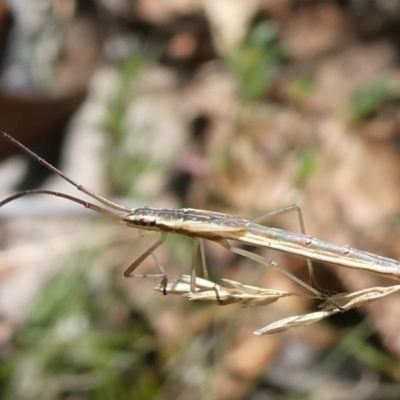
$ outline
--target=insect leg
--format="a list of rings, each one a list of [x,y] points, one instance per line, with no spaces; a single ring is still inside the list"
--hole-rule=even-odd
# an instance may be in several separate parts
[[[238,254],[255,261],[263,265],[277,269],[293,281],[302,286],[308,290],[319,298],[323,299],[336,307],[343,312],[343,307],[341,306],[328,295],[322,291],[315,287],[306,283],[285,269],[280,267],[277,263],[257,254],[248,251],[243,249],[231,246],[228,241],[221,241],[220,243],[226,248],[236,254]]]
[[[277,269],[293,281],[302,286],[320,298],[326,299],[326,296],[316,288],[304,282],[300,279],[285,269],[280,267],[277,263],[257,254],[251,252],[237,247],[231,246],[228,241],[220,241],[221,245],[234,253],[245,257],[253,260],[263,265]]]
[[[200,251],[201,261],[202,267],[203,277],[208,280],[209,276],[207,267],[205,255],[204,240],[202,239],[200,239]]]
[[[164,294],[166,294],[165,290],[167,283],[167,276],[164,271],[160,263],[156,262],[160,270],[161,274],[153,275],[145,275],[133,274],[137,267],[149,256],[161,245],[163,244],[167,236],[167,232],[162,232],[160,238],[139,257],[124,271],[124,277],[141,277],[148,276],[146,277],[152,276],[154,277],[159,276],[163,276],[162,280],[160,284],[164,289]]]
[[[192,255],[191,270],[190,289],[193,294],[196,290],[196,269],[197,257],[199,249],[200,249],[201,264],[202,268],[203,276],[206,279],[208,279],[208,272],[206,264],[205,255],[204,244],[204,240],[200,238],[193,238],[194,244]]]
[[[190,290],[193,294],[196,290],[196,263],[197,255],[200,244],[200,239],[198,238],[194,238],[194,244],[192,256],[191,271],[190,288]]]
[[[262,225],[265,221],[273,217],[285,214],[293,211],[297,212],[300,225],[301,233],[305,235],[306,234],[304,221],[301,209],[298,205],[294,204],[283,208],[266,214],[251,221]],[[311,286],[315,288],[318,287],[315,276],[311,260],[308,257],[306,260],[310,281]]]

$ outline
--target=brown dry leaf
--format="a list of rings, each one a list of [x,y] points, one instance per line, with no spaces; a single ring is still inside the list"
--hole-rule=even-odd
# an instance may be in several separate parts
[[[131,15],[134,16],[135,12],[139,12],[142,18],[153,23],[164,23],[170,20],[175,16],[188,14],[197,12],[200,8],[201,0],[140,0],[134,6],[129,2],[123,10],[119,10],[122,16],[126,17],[127,8],[132,7]]]
[[[217,398],[223,400],[229,400],[242,399],[250,390],[254,384],[254,380],[271,365],[280,350],[281,340],[278,336],[274,336],[268,337],[260,346],[260,339],[250,335],[242,334],[242,339],[229,352],[224,358],[215,373],[214,383],[218,394]]]
[[[333,3],[316,3],[296,11],[291,14],[286,16],[286,21],[283,22],[282,31],[283,38],[296,57],[307,59],[328,51],[340,45],[345,37],[347,24],[351,23],[346,19],[344,13],[340,11],[339,6]]]

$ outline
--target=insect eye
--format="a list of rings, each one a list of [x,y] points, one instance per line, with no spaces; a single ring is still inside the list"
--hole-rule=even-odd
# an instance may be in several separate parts
[[[133,214],[128,215],[124,218],[130,223],[137,226],[144,226],[142,227],[150,226],[154,225],[155,221],[155,220],[154,216],[150,215],[133,213]]]

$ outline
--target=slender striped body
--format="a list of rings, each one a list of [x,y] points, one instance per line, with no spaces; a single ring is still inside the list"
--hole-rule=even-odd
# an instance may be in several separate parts
[[[140,263],[165,240],[166,233],[176,233],[192,237],[199,245],[199,239],[208,239],[219,243],[235,252],[267,265],[272,265],[257,257],[253,257],[249,252],[232,248],[227,241],[234,240],[253,246],[265,247],[304,257],[311,260],[326,262],[395,279],[400,280],[400,265],[398,261],[355,249],[345,245],[341,245],[318,239],[308,235],[295,233],[265,226],[258,223],[226,214],[188,208],[178,209],[156,209],[148,207],[133,209],[115,203],[79,184],[33,152],[21,143],[4,132],[0,131],[0,137],[12,143],[83,193],[98,201],[111,210],[67,194],[44,189],[28,190],[12,195],[0,202],[0,207],[18,198],[32,194],[46,194],[60,197],[70,200],[107,217],[120,222],[128,226],[142,229],[158,231],[162,233],[161,238],[129,267],[125,272],[125,276],[130,276]],[[293,279],[300,283],[298,279],[287,273]],[[308,287],[315,293],[315,289]]]
[[[311,236],[287,231],[262,225],[226,214],[188,208],[182,209],[155,209],[146,207],[132,210],[124,216],[122,222],[129,226],[133,226],[143,229],[177,233],[187,236],[198,237],[219,242],[223,240],[236,240],[242,243],[259,247],[265,247],[305,257],[315,261],[322,261],[395,279],[400,280],[400,262],[395,260],[352,248],[347,245],[341,245],[331,242],[318,239]]]

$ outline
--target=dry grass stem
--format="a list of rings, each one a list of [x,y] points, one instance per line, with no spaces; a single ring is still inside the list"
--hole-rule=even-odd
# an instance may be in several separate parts
[[[195,292],[191,291],[191,275],[182,275],[176,280],[165,287],[162,284],[154,289],[163,293],[183,295],[187,297],[191,300],[195,300],[212,301],[220,305],[225,305],[237,303],[244,307],[263,305],[268,305],[284,297],[293,296],[304,296],[296,293],[278,290],[261,288],[243,284],[232,280],[222,279],[227,286],[222,286],[208,280],[196,277]]]
[[[322,304],[323,310],[302,315],[294,316],[282,319],[270,324],[263,328],[254,332],[254,334],[259,335],[278,333],[295,327],[306,326],[340,312],[346,311],[366,304],[372,301],[386,296],[400,290],[400,284],[387,287],[374,287],[350,293],[340,293],[332,296],[331,299],[339,304],[343,309],[335,308],[331,302],[326,302]]]
[[[244,307],[268,305],[282,298],[292,296],[306,297],[311,298],[311,296],[301,295],[297,293],[278,290],[261,288],[243,284],[239,282],[227,279],[222,280],[226,286],[222,286],[208,280],[201,278],[196,278],[195,292],[191,290],[191,275],[182,275],[176,280],[165,287],[162,284],[154,289],[167,294],[176,294],[185,296],[192,300],[212,301],[220,305],[225,305],[237,303]],[[342,312],[365,305],[365,304],[391,294],[400,290],[400,284],[387,287],[373,287],[350,293],[340,293],[333,295],[326,301],[320,305],[321,310],[301,315],[292,316],[279,320],[264,327],[254,332],[257,335],[263,335],[281,332],[296,327],[306,326],[326,318],[337,313]]]

